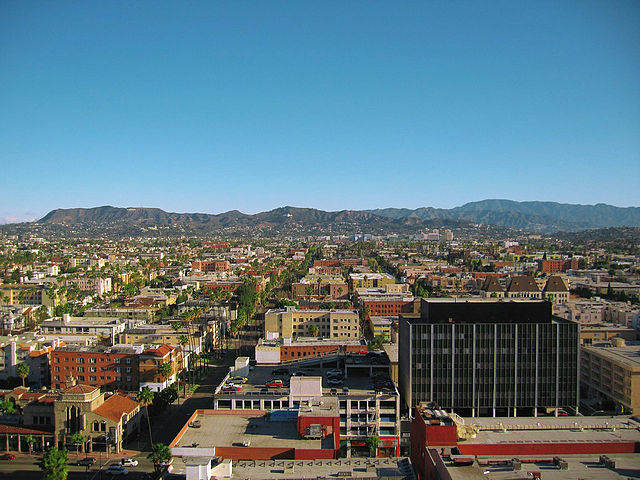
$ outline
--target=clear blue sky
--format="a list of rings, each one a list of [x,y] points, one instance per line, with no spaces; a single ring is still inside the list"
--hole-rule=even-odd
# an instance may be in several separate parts
[[[452,2],[296,1],[165,2],[161,1],[5,1],[0,2],[0,217],[37,217],[56,207],[152,206],[171,211],[216,213],[232,209],[251,213],[286,205],[315,207],[327,210],[425,206],[450,207],[485,198],[640,205],[640,1],[456,1]]]

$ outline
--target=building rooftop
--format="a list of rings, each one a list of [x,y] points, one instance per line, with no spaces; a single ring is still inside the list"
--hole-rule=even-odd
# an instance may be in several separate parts
[[[139,403],[133,400],[128,397],[117,394],[114,394],[107,398],[103,404],[93,412],[97,414],[115,421],[120,421],[120,420],[124,414],[128,414],[134,411],[139,405]]]
[[[299,439],[296,419],[285,421],[270,421],[263,413],[231,414],[216,414],[212,411],[204,411],[204,413],[198,413],[197,418],[201,424],[200,428],[187,427],[184,433],[173,447],[188,447],[197,443],[200,448],[242,446],[243,442],[250,441],[250,447],[269,447],[276,448],[281,447],[311,449],[323,449],[323,440]],[[328,437],[325,448],[332,448],[332,439]]]
[[[306,376],[316,376],[322,378],[322,389],[323,395],[328,396],[332,395],[332,389],[337,390],[333,395],[342,395],[344,386],[348,389],[349,395],[372,395],[376,393],[374,389],[370,370],[388,376],[388,362],[371,365],[366,356],[354,356],[353,362],[347,362],[347,376],[340,385],[332,385],[328,383],[327,371],[335,369],[333,365],[322,368],[312,362],[319,362],[319,359],[309,359],[301,361],[300,365],[292,364],[268,366],[255,366],[253,370],[248,373],[246,382],[239,392],[224,392],[220,390],[223,381],[217,389],[217,395],[223,396],[252,395],[267,395],[271,397],[281,397],[289,395],[289,388],[285,386],[280,388],[265,388],[265,383],[272,379],[281,379],[287,384],[290,380],[291,374],[295,372],[302,373]],[[276,375],[272,372],[285,368],[290,372],[286,375]],[[395,390],[387,394],[396,394]],[[360,363],[355,362],[361,359]],[[230,376],[234,376],[233,372]]]
[[[624,365],[634,370],[640,371],[640,345],[636,344],[637,345],[629,345],[622,347],[600,346],[586,346],[580,347],[585,351],[605,358],[613,363]]]
[[[302,480],[307,479],[328,478],[345,478],[376,479],[396,479],[411,478],[409,462],[405,459],[399,458],[349,458],[330,460],[279,460],[245,461],[233,462],[233,479],[258,479],[277,478]]]
[[[615,468],[611,469],[599,464],[599,455],[588,456],[580,455],[561,455],[560,459],[567,462],[567,469],[563,470],[554,465],[553,456],[537,455],[537,458],[522,456],[518,457],[521,462],[521,470],[513,470],[510,462],[511,458],[501,457],[482,457],[471,466],[453,466],[453,462],[445,460],[445,464],[452,480],[532,480],[536,471],[543,480],[599,480],[604,479],[617,480],[627,480],[631,478],[637,478],[640,474],[640,469],[636,455],[610,454],[606,456],[615,461]]]
[[[346,314],[357,314],[357,310],[345,309],[316,309],[318,310],[306,309],[302,310],[291,307],[287,308],[279,309],[269,309],[264,315],[275,314],[280,314],[289,312],[298,313],[313,314],[318,313],[327,314],[331,313]]]
[[[484,417],[464,418],[465,425],[475,427],[477,434],[475,438],[459,442],[460,446],[472,444],[504,444],[557,443],[608,442],[640,442],[640,423],[627,416],[558,416],[546,416],[542,417]]]

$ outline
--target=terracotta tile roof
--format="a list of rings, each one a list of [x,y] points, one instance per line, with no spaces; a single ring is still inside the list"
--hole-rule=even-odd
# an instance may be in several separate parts
[[[49,435],[51,432],[41,430],[37,430],[13,425],[0,424],[0,434],[20,434]]]
[[[78,384],[65,388],[61,393],[68,394],[85,394],[92,393],[99,388],[93,386],[80,384]]]
[[[543,292],[569,292],[568,288],[564,281],[560,276],[555,275],[549,277],[543,290]]]
[[[139,405],[139,403],[127,397],[117,394],[113,394],[104,403],[93,412],[106,418],[119,422],[123,414],[128,414],[135,410]]]
[[[540,292],[540,290],[532,276],[515,276],[511,278],[508,289],[509,292]]]
[[[163,357],[170,353],[170,352],[174,350],[175,347],[165,344],[163,344],[156,348],[147,349],[142,353],[145,354]]]

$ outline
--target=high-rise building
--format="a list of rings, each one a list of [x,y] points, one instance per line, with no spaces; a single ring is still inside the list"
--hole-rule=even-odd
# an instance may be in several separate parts
[[[579,398],[578,359],[579,351],[579,325],[574,322],[552,318],[550,302],[529,300],[455,299],[422,299],[420,315],[400,315],[399,336],[399,386],[407,406],[411,408],[423,402],[434,402],[440,407],[467,416],[502,416],[535,415],[565,408],[577,409]]]

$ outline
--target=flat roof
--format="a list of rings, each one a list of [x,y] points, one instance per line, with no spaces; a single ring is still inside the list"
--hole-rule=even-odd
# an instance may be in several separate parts
[[[186,431],[174,447],[188,447],[196,443],[201,448],[226,447],[237,446],[245,441],[251,441],[251,447],[257,447],[319,449],[323,448],[323,441],[319,439],[301,439],[298,434],[296,420],[282,421],[270,421],[264,415],[248,414],[204,414],[196,415],[201,424],[200,428],[187,427]],[[333,445],[325,446],[324,447],[333,449]],[[328,439],[332,445],[332,439]]]
[[[334,313],[347,314],[349,313],[357,315],[357,311],[352,309],[316,309],[318,310],[310,309],[294,309],[296,308],[289,309],[283,308],[285,309],[269,309],[264,315],[272,314],[293,313],[320,313],[327,314]]]
[[[543,417],[483,417],[465,418],[465,425],[474,425],[478,430],[476,437],[472,439],[461,441],[459,445],[480,444],[557,443],[605,442],[640,442],[640,423],[627,416],[547,416]]]
[[[637,455],[607,454],[609,458],[615,461],[616,469],[611,469],[599,464],[599,455],[592,455],[559,455],[561,459],[568,462],[568,469],[562,471],[550,462],[526,463],[527,457],[521,456],[517,457],[522,461],[521,470],[515,471],[507,464],[484,464],[487,460],[494,462],[502,460],[509,460],[513,457],[480,457],[479,462],[469,466],[454,466],[451,461],[444,461],[452,480],[517,480],[534,478],[528,472],[540,472],[542,480],[600,480],[604,478],[614,480],[618,479],[626,480],[632,477],[637,478],[640,474],[640,464]],[[552,460],[553,456],[541,455],[536,455],[537,459]]]
[[[348,478],[411,478],[407,469],[411,467],[407,459],[395,458],[360,458],[325,460],[270,460],[242,461],[234,462],[232,478],[243,479],[265,479],[270,478],[301,479],[338,478],[339,472],[349,472]]]
[[[622,364],[634,369],[640,369],[640,345],[629,345],[622,347],[608,347],[586,346],[581,347],[585,351],[592,354],[603,357],[612,362]]]
[[[331,390],[336,389],[340,395],[343,387],[348,387],[350,396],[359,395],[367,396],[375,394],[369,367],[373,367],[375,373],[384,373],[387,377],[389,364],[376,364],[372,365],[368,363],[354,364],[348,363],[347,376],[340,385],[329,385],[327,371],[336,369],[333,365],[323,367],[306,365],[298,366],[294,364],[266,366],[255,366],[253,370],[248,373],[246,382],[239,392],[224,392],[220,391],[217,395],[221,398],[225,396],[252,395],[267,395],[278,398],[289,395],[289,387],[273,388],[265,388],[265,383],[272,379],[280,379],[288,381],[292,372],[301,372],[308,376],[315,376],[322,377],[323,389],[323,395],[331,395]],[[272,371],[287,368],[290,374],[284,375],[275,375]],[[396,394],[394,392],[390,392],[386,395]],[[230,376],[235,376],[234,372]]]

